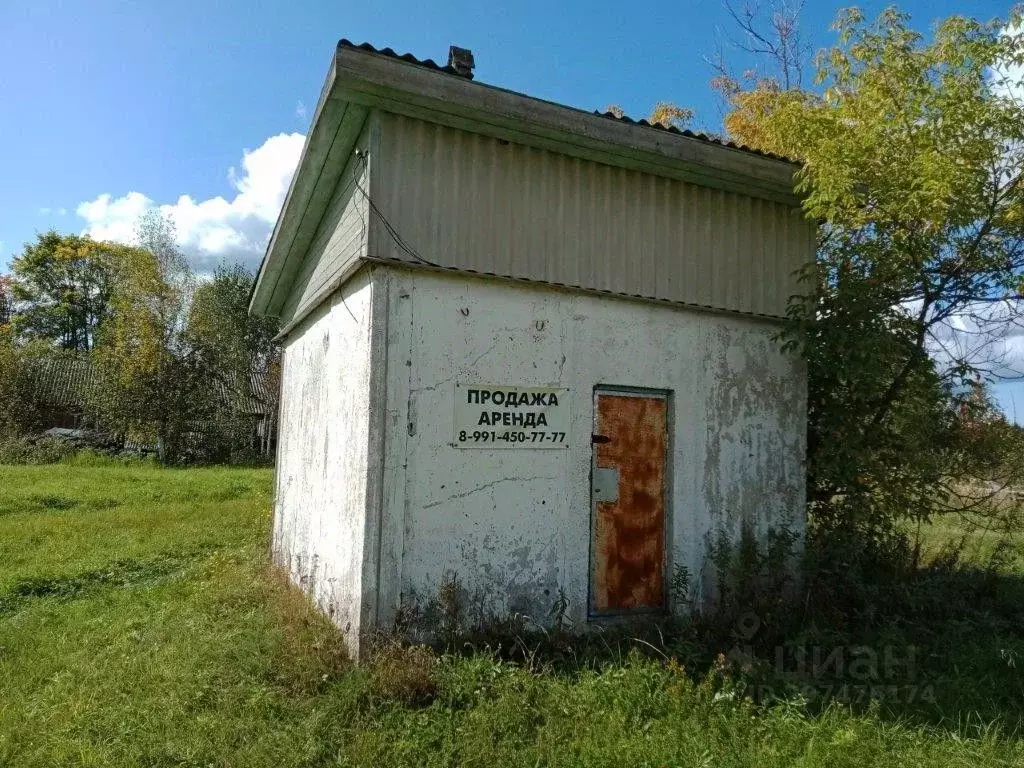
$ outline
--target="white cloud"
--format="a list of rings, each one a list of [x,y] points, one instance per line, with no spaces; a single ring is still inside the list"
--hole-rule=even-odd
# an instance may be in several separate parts
[[[79,204],[76,209],[76,213],[87,222],[86,233],[98,240],[106,240],[130,243],[134,241],[136,223],[145,211],[154,206],[154,202],[140,192],[130,192],[124,196],[114,199],[110,193],[103,193],[93,200]]]
[[[981,371],[987,377],[994,380],[1020,378],[1024,373],[1024,308],[1011,301],[989,301],[972,303],[932,328],[928,344],[929,352],[942,369],[946,369],[960,362],[965,362]],[[998,64],[989,71],[989,86],[993,93],[1024,107],[1024,65],[1010,62]],[[1006,169],[1013,168],[1019,161],[1019,148],[1011,147],[1007,154]],[[1024,28],[1015,24],[1002,30],[1002,34],[1014,37],[1024,35]],[[920,304],[915,302],[905,308],[912,313],[919,309]]]
[[[296,117],[300,120],[304,121],[307,117],[307,109],[303,101],[301,100],[297,102],[295,110]]]
[[[929,344],[934,358],[942,364],[963,361],[990,376],[998,378],[1019,376],[1024,370],[1024,329],[1020,325],[1019,312],[1007,304],[985,305],[965,309],[963,314],[951,317],[949,323],[935,327]]]
[[[931,326],[926,344],[927,349],[941,371],[949,371],[962,362],[970,365],[986,378],[994,381],[1018,378],[1024,375],[1024,308],[1012,300],[973,302],[941,321]],[[920,300],[904,303],[903,308],[908,315],[916,316],[920,310]]]
[[[129,243],[134,241],[137,222],[143,213],[154,207],[174,220],[179,244],[197,271],[205,272],[224,260],[241,262],[252,269],[258,264],[284,199],[304,142],[304,136],[298,132],[270,137],[256,150],[244,151],[240,169],[230,168],[227,175],[235,194],[230,199],[220,196],[198,200],[184,193],[175,202],[159,204],[141,192],[131,191],[120,197],[105,193],[78,205],[75,212],[86,222],[85,232],[94,238]]]

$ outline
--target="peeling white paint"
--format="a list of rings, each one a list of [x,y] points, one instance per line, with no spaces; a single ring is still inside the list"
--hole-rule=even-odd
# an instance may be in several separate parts
[[[742,520],[763,530],[772,523],[803,527],[806,387],[803,363],[778,348],[776,325],[767,321],[500,281],[378,266],[342,288],[348,310],[337,296],[291,335],[286,353],[274,549],[354,639],[373,624],[389,627],[403,603],[436,595],[446,579],[456,575],[472,607],[484,615],[526,614],[544,624],[561,589],[570,600],[566,617],[581,626],[586,620],[591,530],[590,476],[593,391],[600,384],[671,391],[670,560],[699,578],[705,568],[709,539],[718,528],[737,534]],[[568,386],[571,400],[571,441],[567,450],[458,450],[451,445],[455,382],[484,382],[531,387]]]
[[[389,379],[386,473],[396,488],[385,500],[385,517],[402,521],[402,549],[382,563],[383,594],[391,597],[379,618],[388,622],[402,598],[435,594],[446,576],[454,573],[477,605],[498,616],[520,611],[545,621],[560,588],[570,597],[569,619],[585,621],[589,574],[592,399],[595,385],[614,385],[670,390],[673,410],[670,501],[672,560],[697,576],[704,569],[709,534],[722,526],[737,534],[743,518],[763,527],[788,519],[802,528],[805,424],[805,375],[802,363],[778,348],[774,323],[482,279],[388,269],[394,331],[388,335],[388,360],[401,362],[402,375]],[[566,386],[571,390],[572,440],[567,451],[456,450],[450,446],[454,390],[456,382],[483,381],[521,386]]]
[[[367,270],[363,270],[318,308],[288,338],[284,348],[273,540],[274,561],[287,570],[291,579],[311,594],[318,605],[343,629],[354,653],[361,628],[365,528],[367,524],[367,487],[370,461],[370,418],[373,287]]]

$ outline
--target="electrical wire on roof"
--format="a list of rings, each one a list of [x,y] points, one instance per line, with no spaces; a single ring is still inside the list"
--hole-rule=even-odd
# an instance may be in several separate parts
[[[440,264],[431,261],[420,254],[402,238],[396,229],[376,205],[368,193],[358,181],[358,176],[367,168],[368,155],[364,150],[356,149],[355,153],[361,162],[359,173],[353,176],[352,182],[357,190],[361,193],[366,200],[372,212],[382,224],[398,248],[414,260],[435,268],[442,268]]]

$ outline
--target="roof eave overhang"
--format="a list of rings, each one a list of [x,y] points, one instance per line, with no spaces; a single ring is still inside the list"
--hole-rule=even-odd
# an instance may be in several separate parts
[[[327,158],[328,152],[341,120],[343,111],[338,109],[332,94],[336,79],[336,56],[331,62],[298,162],[258,271],[250,298],[249,313],[258,315],[275,314],[270,307],[281,274],[292,248],[299,225],[308,212],[310,199]]]
[[[374,52],[339,45],[324,85],[302,154],[258,274],[250,304],[250,312],[272,315],[281,302],[273,298],[286,261],[299,255],[293,245],[302,221],[320,221],[315,196],[324,207],[330,192],[315,194],[329,156],[345,150],[336,143],[348,107],[374,108],[590,160],[797,206],[800,202],[793,190],[797,166],[790,162],[672,132],[624,122],[481,83]]]

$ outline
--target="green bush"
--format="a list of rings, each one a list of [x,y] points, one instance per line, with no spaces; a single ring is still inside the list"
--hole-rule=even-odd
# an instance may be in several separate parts
[[[148,455],[144,456],[132,453],[118,453],[80,446],[71,441],[49,437],[10,437],[6,439],[0,439],[0,464],[11,465],[36,465],[59,464],[81,467],[137,467],[152,466],[156,464],[155,457]]]
[[[68,459],[76,452],[76,448],[67,441],[55,438],[32,439],[21,437],[11,437],[0,441],[0,464],[20,464],[33,465],[54,464]]]

